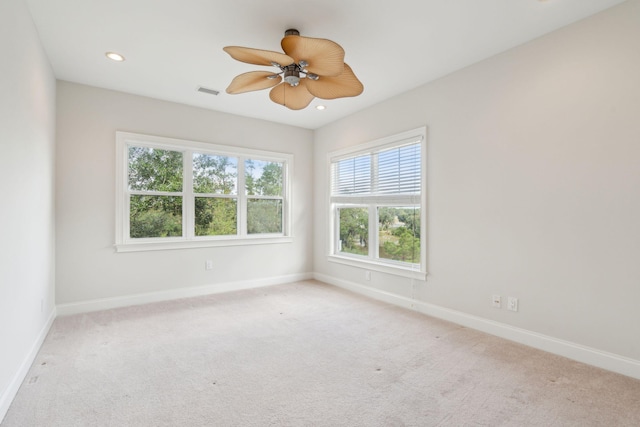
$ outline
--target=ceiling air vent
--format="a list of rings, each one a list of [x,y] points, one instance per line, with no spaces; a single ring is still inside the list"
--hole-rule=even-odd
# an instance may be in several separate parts
[[[198,92],[200,92],[212,95],[218,95],[219,93],[219,91],[218,90],[210,89],[205,87],[199,86],[197,89]]]

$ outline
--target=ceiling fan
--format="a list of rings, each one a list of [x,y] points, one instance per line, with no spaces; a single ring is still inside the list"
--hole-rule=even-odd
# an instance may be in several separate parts
[[[299,30],[288,29],[280,44],[285,53],[235,46],[227,46],[222,49],[238,61],[256,65],[273,66],[279,68],[280,72],[262,71],[253,71],[241,74],[235,77],[225,91],[230,94],[236,94],[272,88],[269,95],[272,101],[293,110],[305,109],[315,97],[323,99],[333,99],[360,95],[364,88],[352,70],[344,61],[345,49],[331,40],[299,36]]]

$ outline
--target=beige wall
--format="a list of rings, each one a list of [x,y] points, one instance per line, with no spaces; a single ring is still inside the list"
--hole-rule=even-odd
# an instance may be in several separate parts
[[[62,304],[205,286],[213,286],[248,280],[282,277],[312,272],[312,188],[312,131],[101,89],[65,82],[58,82],[57,125],[57,191],[56,222],[58,235],[57,246],[56,302]],[[167,137],[290,153],[294,155],[293,208],[294,230],[294,243],[126,253],[115,253],[115,134],[117,130]],[[214,261],[214,270],[204,271],[205,262],[208,258]]]
[[[2,197],[0,209],[0,422],[3,417],[44,336],[54,311],[54,192],[55,80],[50,66],[43,51],[26,5],[22,0],[1,0],[0,5],[0,96],[0,193]]]
[[[315,213],[314,263],[317,273],[360,285],[404,296],[471,315],[640,361],[640,171],[640,1],[633,0],[495,57],[489,59],[322,128],[315,133]],[[428,129],[428,280],[422,283],[374,272],[368,283],[362,270],[327,262],[327,152],[426,125]],[[519,297],[519,313],[491,308],[492,294]]]

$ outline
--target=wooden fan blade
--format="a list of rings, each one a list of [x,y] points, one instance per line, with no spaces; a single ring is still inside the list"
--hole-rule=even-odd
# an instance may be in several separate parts
[[[239,61],[251,64],[258,65],[273,66],[272,61],[282,66],[286,66],[294,63],[294,59],[289,56],[282,53],[271,51],[250,48],[235,46],[227,46],[222,49],[229,54],[233,58]]]
[[[351,97],[359,95],[363,92],[364,87],[355,75],[350,67],[345,62],[343,73],[336,77],[326,77],[322,76],[317,80],[313,80],[306,78],[306,85],[309,92],[316,97],[324,99],[332,99],[344,97]]]
[[[270,99],[274,102],[293,110],[305,109],[315,97],[307,90],[305,79],[301,79],[298,86],[293,87],[287,83],[283,83],[273,88],[270,92]]]
[[[236,94],[265,89],[275,86],[282,81],[282,77],[279,75],[272,79],[266,78],[275,74],[267,71],[254,71],[241,74],[235,77],[225,91],[230,94]]]
[[[339,45],[331,40],[315,38],[304,37],[296,35],[287,35],[282,40],[281,45],[285,53],[294,59],[295,62],[305,61],[309,64],[306,68],[308,72],[323,76],[337,76],[342,73],[344,66],[344,49]]]

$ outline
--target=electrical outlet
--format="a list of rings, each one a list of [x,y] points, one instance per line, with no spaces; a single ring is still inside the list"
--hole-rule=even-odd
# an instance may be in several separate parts
[[[492,306],[495,308],[501,308],[501,296],[497,295],[493,295],[492,302]]]
[[[213,261],[211,260],[206,260],[205,263],[205,270],[212,270],[213,268]]]
[[[518,298],[512,297],[508,297],[508,307],[507,305],[508,310],[516,312],[518,311]]]
[[[365,279],[368,281],[372,280],[371,279],[371,271],[366,271],[365,274]]]

